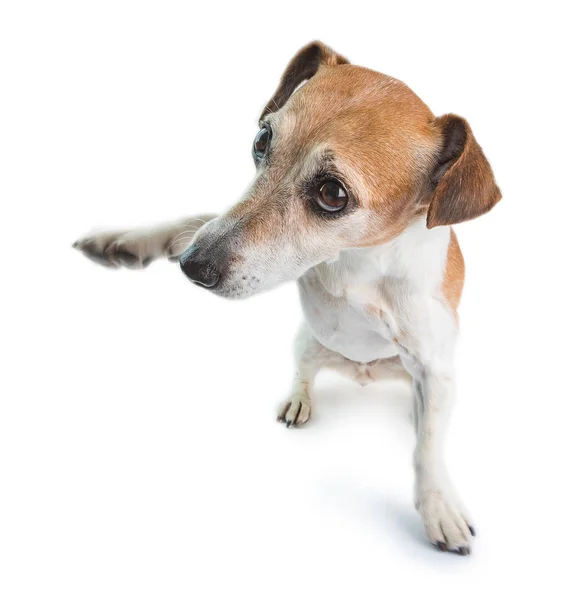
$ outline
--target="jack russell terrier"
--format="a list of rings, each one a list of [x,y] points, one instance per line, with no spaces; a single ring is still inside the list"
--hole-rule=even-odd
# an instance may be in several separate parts
[[[243,198],[224,215],[207,214],[151,228],[104,233],[80,239],[73,245],[94,261],[112,267],[142,268],[161,256],[179,260],[182,271],[193,283],[225,298],[244,298],[294,279],[298,284],[305,319],[296,341],[296,372],[290,397],[280,406],[277,418],[289,427],[302,425],[310,419],[312,386],[318,371],[324,367],[337,369],[362,384],[391,375],[410,379],[414,396],[416,502],[428,539],[441,549],[468,555],[475,532],[469,514],[450,481],[443,457],[444,434],[455,397],[454,350],[458,327],[457,311],[464,281],[464,261],[452,226],[488,212],[502,198],[491,169],[466,120],[452,114],[437,117],[402,81],[352,64],[321,42],[314,42],[301,49],[288,64],[276,91],[263,110],[252,150],[257,176]]]

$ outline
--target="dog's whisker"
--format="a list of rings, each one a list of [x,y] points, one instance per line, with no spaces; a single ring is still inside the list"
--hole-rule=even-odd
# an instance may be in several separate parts
[[[190,233],[192,234],[181,236],[178,237],[178,238],[171,241],[170,246],[171,246],[182,243],[186,243],[191,241],[194,239],[195,235],[194,233]]]
[[[198,218],[192,218],[183,225],[183,230],[173,239],[177,239],[178,236],[183,235],[189,233],[195,233],[204,225],[210,221]],[[193,229],[187,229],[191,224],[193,222]]]
[[[171,242],[171,245],[179,241],[183,236],[187,236],[189,238],[187,239],[192,239],[198,230],[198,228],[195,230],[187,230],[180,233],[176,236],[175,236]]]

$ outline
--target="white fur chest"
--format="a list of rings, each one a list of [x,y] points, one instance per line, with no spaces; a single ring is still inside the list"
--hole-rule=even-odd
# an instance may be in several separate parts
[[[431,299],[440,293],[450,234],[449,228],[426,229],[424,218],[414,221],[399,237],[385,245],[372,248],[343,250],[336,261],[320,264],[307,271],[298,281],[299,290],[305,319],[312,333],[321,344],[353,361],[364,363],[399,354],[399,345],[393,340],[412,328],[408,322],[411,304],[423,303],[423,298]]]

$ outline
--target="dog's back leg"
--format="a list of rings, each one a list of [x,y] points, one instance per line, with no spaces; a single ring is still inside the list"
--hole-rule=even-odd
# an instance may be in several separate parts
[[[123,266],[134,269],[144,268],[155,259],[165,257],[172,260],[176,260],[190,244],[195,234],[203,225],[218,216],[214,214],[205,214],[153,227],[99,233],[87,236],[75,242],[73,246],[94,262],[110,267],[118,267]]]

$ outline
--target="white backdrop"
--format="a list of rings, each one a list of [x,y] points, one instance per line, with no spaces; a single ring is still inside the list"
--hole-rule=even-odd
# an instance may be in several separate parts
[[[526,593],[569,598],[570,520],[570,243],[570,42],[564,3],[461,2],[321,3],[198,3],[161,1],[36,2],[5,0],[0,6],[0,165],[1,235],[0,596],[4,599],[352,598],[408,597],[477,598]],[[329,374],[319,377],[313,422],[297,431],[275,423],[275,407],[288,393],[293,367],[291,346],[300,315],[294,284],[245,301],[224,301],[189,284],[174,264],[158,263],[143,272],[103,270],[71,249],[71,242],[95,226],[134,226],[230,206],[254,174],[250,151],[258,116],[291,55],[311,39],[321,39],[353,61],[403,79],[436,113],[455,112],[467,118],[492,164],[505,199],[487,216],[456,228],[468,267],[458,351],[459,398],[446,449],[453,477],[474,515],[478,536],[471,558],[439,553],[425,541],[412,502],[412,433],[408,390],[394,383],[363,388]]]

